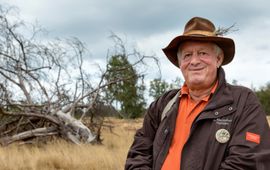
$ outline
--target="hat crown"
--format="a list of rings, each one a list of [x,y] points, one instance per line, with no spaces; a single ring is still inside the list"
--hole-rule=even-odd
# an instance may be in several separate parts
[[[196,35],[197,34],[204,34],[205,32],[209,32],[210,33],[215,34],[215,25],[210,21],[204,18],[198,17],[193,17],[193,18],[189,20],[185,26],[184,31],[184,35],[188,35],[187,34],[191,35],[193,31],[194,32],[197,31]],[[198,31],[202,31],[200,32],[198,33]]]

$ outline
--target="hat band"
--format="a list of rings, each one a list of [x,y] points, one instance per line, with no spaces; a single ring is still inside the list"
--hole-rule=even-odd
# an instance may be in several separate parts
[[[215,32],[212,32],[200,30],[192,30],[188,32],[183,33],[185,34],[183,35],[199,35],[212,36],[216,36]]]

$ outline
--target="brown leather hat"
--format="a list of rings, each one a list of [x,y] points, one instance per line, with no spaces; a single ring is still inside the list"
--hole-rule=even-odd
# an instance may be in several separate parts
[[[184,32],[183,35],[178,36],[173,39],[166,48],[163,49],[163,51],[168,58],[175,66],[179,67],[177,57],[177,51],[180,44],[186,41],[196,41],[211,42],[216,44],[223,50],[224,54],[224,59],[222,65],[225,65],[231,62],[234,56],[235,51],[235,47],[234,42],[232,39],[223,37],[218,35],[217,35],[216,31],[215,26],[212,22],[207,19],[199,17],[195,17],[190,20],[189,20],[185,26]]]

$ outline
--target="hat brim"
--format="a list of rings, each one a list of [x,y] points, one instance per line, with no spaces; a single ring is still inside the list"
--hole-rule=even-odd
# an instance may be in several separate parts
[[[229,38],[213,36],[185,36],[181,35],[183,36],[178,36],[173,39],[169,44],[168,46],[163,49],[162,49],[165,54],[170,61],[176,66],[179,67],[178,61],[177,58],[177,53],[179,45],[183,43],[183,42],[190,41],[210,42],[217,44],[223,51],[224,53],[224,59],[222,65],[225,65],[229,63],[233,60],[235,52],[235,45],[233,40]]]

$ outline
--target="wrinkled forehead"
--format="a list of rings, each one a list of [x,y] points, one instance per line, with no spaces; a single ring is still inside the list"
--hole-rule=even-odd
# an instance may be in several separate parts
[[[189,51],[200,50],[205,49],[214,50],[214,49],[216,45],[215,43],[209,42],[193,41],[187,41],[182,43],[181,43],[178,48],[178,51]]]

